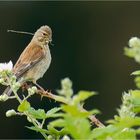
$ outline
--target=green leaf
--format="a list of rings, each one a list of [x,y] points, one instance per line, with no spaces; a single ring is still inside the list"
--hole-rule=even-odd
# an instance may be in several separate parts
[[[136,133],[139,134],[140,134],[140,128],[138,128],[137,130],[136,128]]]
[[[120,130],[120,128],[113,125],[108,125],[107,127],[99,128],[97,128],[93,129],[92,134],[91,132],[90,138],[93,139],[93,138],[96,139],[106,139],[107,136],[111,136],[116,133],[116,132]]]
[[[45,119],[47,117],[45,112],[44,109],[40,109],[36,110],[34,108],[30,108],[28,111],[29,114],[33,116],[32,117],[36,118],[37,119]]]
[[[133,105],[134,103],[134,107],[140,107],[140,98],[135,98],[133,99],[132,100]]]
[[[82,90],[84,91],[79,91],[78,94],[73,97],[73,101],[75,105],[76,104],[80,103],[80,102],[85,100],[90,97],[97,94],[98,93],[91,91],[93,92],[89,91],[86,91]]]
[[[66,98],[61,96],[55,95],[54,97],[55,101],[62,102],[62,103],[66,103],[67,105],[68,102]]]
[[[92,113],[90,114],[100,114],[101,113],[98,109],[94,109],[88,112]]]
[[[48,134],[50,133],[45,129],[40,128],[32,126],[32,127],[25,126],[27,127],[25,128],[27,128],[34,131],[38,132],[42,132]]]
[[[127,128],[125,128],[121,131],[120,131],[117,133],[113,135],[113,139],[115,139],[122,140],[120,139],[125,140],[127,139],[128,140],[128,139],[131,140],[136,140],[136,132],[134,130]]]
[[[134,52],[132,48],[129,48],[125,47],[124,50],[124,54],[129,57],[132,58],[135,56],[135,50]]]
[[[86,118],[90,115],[93,114],[87,111],[81,110],[83,109],[79,107],[79,109],[77,106],[71,105],[63,105],[62,107],[63,111],[68,112],[66,113],[70,114],[75,117],[79,117],[84,118],[82,117]]]
[[[21,112],[27,111],[30,107],[30,103],[26,100],[24,100],[18,107],[18,111]]]
[[[65,124],[65,120],[63,119],[59,119],[55,120],[49,123],[50,126],[55,127],[63,127],[67,124]]]
[[[59,137],[64,135],[67,134],[65,129],[64,128],[60,129],[60,127],[58,131],[55,127],[51,126],[53,125],[49,125],[47,126],[49,133],[49,134],[54,136],[55,134],[55,137]]]
[[[132,71],[131,75],[140,75],[140,70],[138,70],[133,72]]]
[[[128,128],[136,126],[140,126],[140,117],[124,117],[126,118],[122,118],[120,121],[120,123],[119,121],[116,125],[121,127]]]
[[[127,140],[125,139],[129,140],[127,139],[131,140],[135,140],[136,138],[136,133],[133,129],[125,128],[113,125],[110,125],[104,128],[97,128],[93,130],[90,137],[92,138],[90,139],[96,139],[98,140],[103,139],[107,140],[105,139],[118,140]]]
[[[50,109],[52,110],[47,111],[46,116],[46,118],[51,118],[62,117],[63,115],[63,113],[56,113],[62,109],[59,107],[60,108],[56,107],[54,108]]]
[[[134,80],[135,83],[138,88],[140,88],[140,76],[136,76],[136,78]]]
[[[79,118],[71,117],[70,115],[66,115],[65,117],[65,121],[66,125],[65,127],[68,133],[75,139],[88,139],[90,134],[90,124],[88,120],[84,118]]]
[[[60,107],[57,107],[53,108],[51,110],[47,111],[47,115],[51,115],[50,116],[61,110],[61,108]]]
[[[133,100],[135,98],[139,98],[140,100],[140,90],[130,90],[130,95],[131,93]]]
[[[133,109],[133,112],[138,113],[140,112],[140,107],[135,106]]]
[[[56,114],[48,115],[46,113],[46,118],[54,118],[63,117],[65,115],[62,113],[54,113]]]

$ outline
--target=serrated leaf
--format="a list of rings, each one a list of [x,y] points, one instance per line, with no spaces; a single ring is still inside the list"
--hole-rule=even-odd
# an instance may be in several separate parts
[[[48,115],[46,113],[46,118],[52,118],[63,117],[65,115],[62,113],[54,113],[56,114]]]
[[[21,112],[27,111],[30,107],[30,103],[26,100],[24,100],[18,107],[18,111]]]
[[[64,135],[67,134],[65,129],[63,128],[60,129],[60,127],[58,131],[55,127],[51,126],[53,125],[48,125],[47,127],[50,135],[54,135],[59,137]]]
[[[61,110],[60,106],[59,108],[57,107],[54,108],[50,109],[52,110],[47,111],[47,115],[52,115]]]
[[[97,128],[93,129],[93,130],[90,136],[91,139],[98,139],[96,140],[105,139],[106,140],[106,137],[109,135],[110,136],[116,133],[119,129],[120,128],[113,125],[108,125],[107,127],[99,128]]]
[[[38,132],[42,132],[48,134],[50,133],[45,129],[34,127],[35,126],[30,127],[26,126],[26,128],[27,128],[34,131]]]
[[[59,132],[56,128],[51,125],[47,125],[49,126],[47,127],[50,132],[51,130],[51,133],[57,134]]]
[[[140,126],[140,117],[124,117],[126,118],[122,118],[118,124],[117,122],[117,125],[125,128],[129,128],[135,126]]]
[[[47,117],[45,112],[44,109],[40,109],[36,110],[34,108],[30,108],[30,110],[28,110],[28,113],[31,115],[33,115],[31,116],[37,119],[45,119]]]
[[[125,130],[125,128],[121,131],[120,131],[117,133],[113,135],[113,139],[115,139],[122,140],[120,139],[125,140],[123,139],[127,140],[125,139],[129,140],[127,139],[131,140],[135,140],[136,138],[136,132],[134,130],[126,128]]]
[[[90,124],[88,120],[88,119],[83,118],[79,118],[71,117],[70,115],[66,115],[65,118],[65,122],[66,126],[64,127],[66,127],[69,134],[75,139],[88,139],[90,134]]]
[[[76,104],[80,102],[85,100],[90,97],[97,94],[96,92],[86,91],[82,90],[84,91],[79,91],[78,94],[73,97],[73,101],[75,105]]]
[[[91,116],[91,113],[87,111],[82,110],[81,108],[77,108],[77,106],[71,105],[63,105],[62,107],[63,111],[68,112],[66,113],[70,114],[75,117],[79,117],[84,118],[82,117],[87,118],[90,114]]]

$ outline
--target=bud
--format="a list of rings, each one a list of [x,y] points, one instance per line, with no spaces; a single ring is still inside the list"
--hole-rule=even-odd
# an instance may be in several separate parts
[[[38,87],[34,86],[28,89],[29,96],[30,95],[32,95],[36,93],[37,92],[37,88]]]
[[[10,77],[11,83],[15,83],[16,81],[16,76],[14,75],[12,75],[11,79]]]
[[[0,78],[0,84],[3,84],[4,83],[4,79],[2,78]]]
[[[70,140],[70,138],[66,135],[61,139],[64,140]]]
[[[15,82],[12,86],[14,91],[16,91],[20,88],[21,84],[19,82]]]
[[[51,135],[49,135],[48,138],[48,140],[54,140],[53,136]]]
[[[70,79],[68,78],[63,79],[61,82],[63,90],[64,89],[70,89],[72,87],[72,83]]]
[[[8,100],[9,96],[6,94],[2,94],[4,95],[0,95],[0,101],[4,101],[3,102],[7,100]]]
[[[122,131],[122,132],[131,130],[128,128],[124,128]]]
[[[61,90],[57,90],[57,92],[61,95],[63,95],[69,98],[70,97],[73,95],[72,85],[72,81],[68,78],[66,78],[61,81],[61,85],[62,89]]]
[[[10,117],[16,115],[17,114],[15,110],[13,109],[9,110],[6,112],[6,117]]]
[[[136,37],[132,37],[129,41],[129,46],[132,47],[140,47],[140,39]]]

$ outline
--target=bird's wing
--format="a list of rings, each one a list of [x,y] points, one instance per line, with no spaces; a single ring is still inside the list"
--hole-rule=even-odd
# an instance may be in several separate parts
[[[44,58],[45,53],[42,47],[40,46],[38,46],[32,42],[32,43],[29,44],[25,49],[20,56],[13,69],[13,71],[17,78],[19,78],[26,72],[40,61],[40,60]]]

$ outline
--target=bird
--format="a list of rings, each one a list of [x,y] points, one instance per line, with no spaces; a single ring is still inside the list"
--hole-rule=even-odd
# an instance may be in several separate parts
[[[45,26],[42,26],[35,32],[33,37],[30,42],[27,46],[23,51],[19,57],[12,70],[13,74],[16,76],[17,80],[18,81],[22,84],[28,81],[30,81],[39,87],[41,87],[37,84],[37,80],[43,77],[43,76],[48,69],[51,63],[52,58],[51,57],[50,49],[49,48],[49,44],[52,40],[52,32],[51,28],[47,25],[43,25]],[[10,87],[7,87],[3,93],[4,94],[11,95],[12,91]]]

